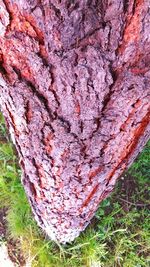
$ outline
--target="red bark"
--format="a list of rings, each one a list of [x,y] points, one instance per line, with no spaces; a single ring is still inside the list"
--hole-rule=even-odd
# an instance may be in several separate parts
[[[80,0],[70,1],[64,0],[40,1],[16,0],[0,1],[0,101],[1,109],[5,117],[13,140],[17,148],[23,173],[22,181],[38,224],[46,231],[50,238],[64,243],[72,240],[86,227],[100,203],[112,190],[118,177],[133,161],[148,139],[150,131],[149,121],[150,107],[150,92],[149,85],[150,77],[149,62],[150,46],[149,29],[149,3],[145,0],[131,0],[127,1],[119,0]]]

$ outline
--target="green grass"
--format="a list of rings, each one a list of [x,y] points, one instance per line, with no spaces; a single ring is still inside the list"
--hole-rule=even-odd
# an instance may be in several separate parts
[[[20,176],[21,174],[12,144],[8,139],[3,119],[1,115],[0,120],[0,166],[1,170],[0,177],[0,208],[6,208],[7,212],[6,218],[7,224],[7,239],[12,238],[18,240],[25,257],[31,261],[33,267],[108,267],[148,267],[150,260],[148,257],[150,250],[150,228],[149,230],[150,221],[148,215],[148,179],[150,176],[150,170],[149,166],[150,158],[150,141],[141,154],[131,167],[128,172],[123,175],[125,179],[120,179],[114,191],[111,196],[102,202],[96,214],[88,228],[71,244],[62,246],[46,239],[43,232],[37,226],[34,220],[23,188],[20,182]]]

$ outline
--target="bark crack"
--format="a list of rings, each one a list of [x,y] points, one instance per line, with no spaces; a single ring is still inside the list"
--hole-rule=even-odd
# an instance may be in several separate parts
[[[32,82],[28,80],[24,77],[22,76],[21,72],[18,68],[14,67],[13,68],[14,72],[17,74],[18,78],[19,81],[20,79],[20,81],[25,83],[27,86],[28,87],[30,88],[33,93],[34,96],[35,94],[37,98],[41,101],[49,115],[52,121],[53,120],[56,118],[56,114],[54,114],[51,110],[49,106],[48,99],[41,93],[40,93]]]

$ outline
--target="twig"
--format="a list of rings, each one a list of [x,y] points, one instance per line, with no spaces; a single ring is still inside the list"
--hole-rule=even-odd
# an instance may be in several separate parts
[[[126,200],[122,198],[119,198],[120,200],[132,205],[141,207],[145,206],[149,206],[150,204],[148,204],[136,203],[136,204]]]

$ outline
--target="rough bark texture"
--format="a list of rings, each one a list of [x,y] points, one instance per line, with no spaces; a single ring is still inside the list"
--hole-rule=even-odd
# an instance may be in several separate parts
[[[118,177],[131,163],[147,141],[150,130],[149,124],[150,92],[150,27],[149,0],[62,0],[35,0],[31,1],[27,0],[0,0],[0,101],[1,109],[6,119],[10,133],[19,153],[21,167],[23,172],[22,180],[38,224],[46,231],[50,238],[64,243],[72,240],[86,227],[100,203],[112,190]]]

